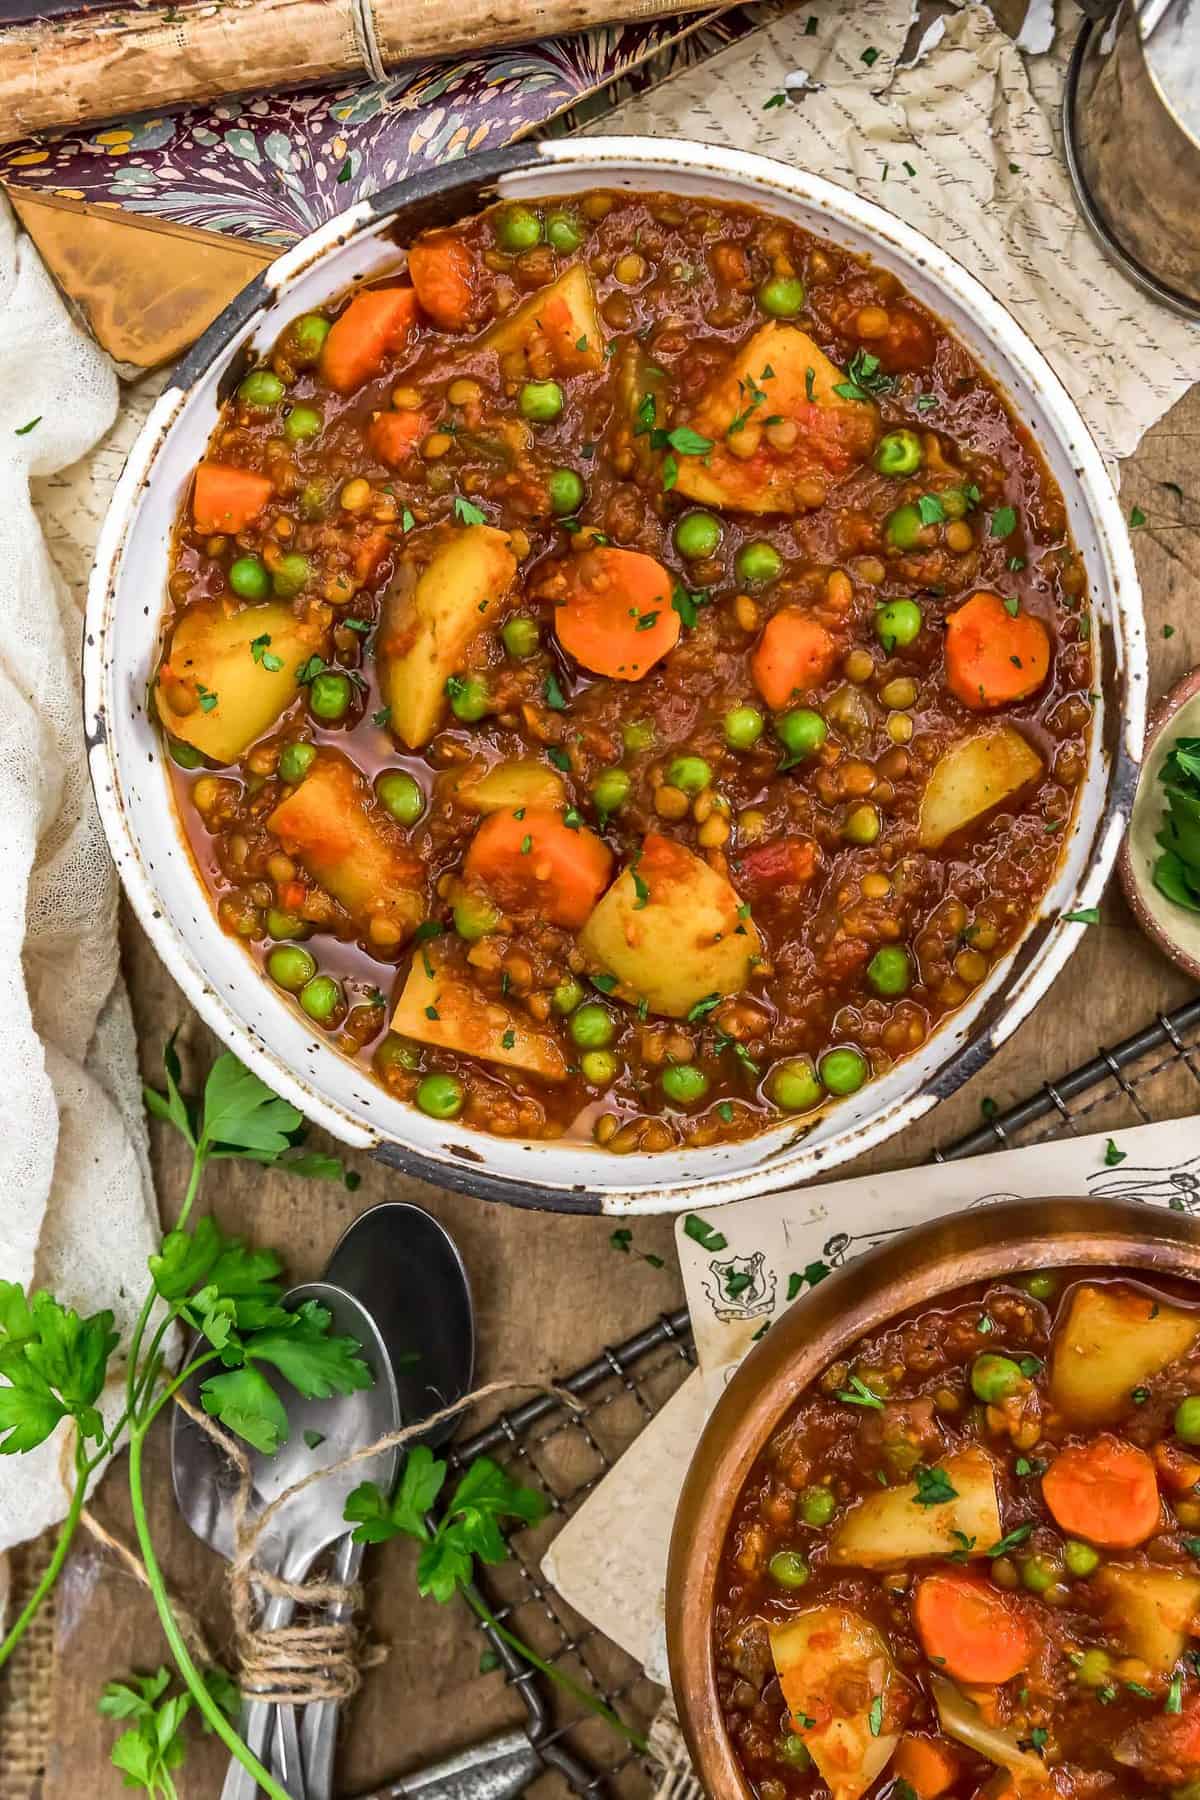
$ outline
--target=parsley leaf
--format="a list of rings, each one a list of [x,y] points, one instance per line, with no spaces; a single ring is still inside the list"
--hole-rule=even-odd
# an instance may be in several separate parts
[[[913,1472],[913,1479],[917,1490],[913,1498],[913,1504],[924,1506],[941,1505],[957,1497],[958,1492],[952,1485],[944,1469],[936,1467],[929,1468],[918,1465]]]
[[[986,1550],[986,1555],[990,1558],[997,1558],[1007,1554],[1009,1550],[1024,1542],[1032,1535],[1033,1523],[1025,1523],[1014,1528]]]
[[[690,591],[677,581],[673,586],[672,607],[679,616],[684,627],[690,629],[696,625],[699,609],[708,604],[710,597],[706,591]]]
[[[561,687],[555,675],[551,673],[546,676],[544,687],[544,695],[547,706],[553,710],[560,711],[566,710],[568,704]]]
[[[1114,1167],[1126,1160],[1127,1154],[1118,1148],[1111,1136],[1107,1141],[1104,1158],[1105,1167]]]
[[[724,1235],[695,1214],[688,1214],[685,1218],[683,1227],[685,1235],[700,1244],[703,1249],[715,1254],[727,1248],[727,1240]]]
[[[848,1390],[838,1390],[835,1397],[842,1402],[882,1411],[884,1407],[884,1400],[868,1388],[858,1376],[852,1374],[849,1379],[850,1385]]]
[[[481,525],[487,523],[487,516],[482,509],[470,501],[461,496],[456,495],[453,504],[454,515],[459,522],[466,525]]]
[[[847,365],[846,380],[835,385],[833,391],[841,397],[861,401],[892,392],[896,385],[895,379],[882,371],[879,358],[861,349],[855,353]]]
[[[1075,922],[1087,925],[1099,924],[1099,907],[1091,906],[1064,913],[1060,916],[1067,922]]]
[[[990,534],[993,539],[1003,539],[1011,535],[1016,526],[1017,518],[1015,509],[1009,505],[998,509],[991,515],[990,524]]]

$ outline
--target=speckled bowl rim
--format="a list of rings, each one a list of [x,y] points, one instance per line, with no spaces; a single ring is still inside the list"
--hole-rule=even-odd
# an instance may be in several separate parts
[[[1124,520],[1101,456],[1059,379],[1008,311],[956,261],[917,231],[845,188],[771,159],[683,140],[597,137],[523,144],[430,171],[364,200],[293,247],[255,277],[177,367],[133,446],[100,535],[87,603],[83,667],[85,724],[93,783],[109,844],[133,908],[160,956],[204,1021],[262,1078],[335,1136],[425,1180],[495,1200],[575,1212],[637,1213],[707,1206],[811,1179],[899,1133],[979,1070],[1052,986],[1079,936],[1061,914],[1098,901],[1123,836],[1142,745],[1146,670],[1139,588]],[[169,782],[145,703],[167,571],[167,525],[220,404],[255,348],[265,348],[290,316],[401,259],[396,241],[505,197],[561,196],[595,187],[668,190],[763,205],[890,268],[961,337],[1035,432],[1066,497],[1073,532],[1088,569],[1102,679],[1088,772],[1054,881],[1020,941],[970,999],[909,1058],[809,1124],[783,1122],[746,1141],[621,1158],[574,1140],[514,1142],[428,1118],[392,1098],[338,1052],[316,1039],[218,927],[167,800]]]
[[[1152,804],[1156,797],[1164,818],[1166,810],[1156,778],[1160,764],[1155,754],[1159,741],[1187,706],[1200,703],[1200,664],[1181,677],[1154,706],[1146,729],[1142,766],[1130,813],[1130,819],[1118,860],[1119,879],[1129,907],[1142,933],[1176,966],[1194,980],[1200,981],[1200,948],[1194,955],[1175,939],[1148,899],[1145,891],[1152,885],[1152,866],[1140,874],[1135,866],[1134,830],[1140,806]]]

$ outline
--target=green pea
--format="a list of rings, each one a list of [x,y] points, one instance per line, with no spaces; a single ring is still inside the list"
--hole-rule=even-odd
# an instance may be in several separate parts
[[[900,550],[908,550],[916,545],[925,526],[916,504],[906,503],[893,511],[885,521],[884,531],[889,544]]]
[[[585,991],[581,985],[570,976],[557,984],[552,994],[552,1005],[555,1011],[565,1016],[575,1010],[585,997]]]
[[[765,722],[763,716],[757,709],[747,706],[741,706],[730,710],[725,716],[723,726],[726,742],[732,749],[744,751],[752,749],[762,736]]]
[[[452,1075],[444,1073],[432,1073],[424,1077],[417,1088],[415,1098],[418,1108],[430,1116],[439,1119],[453,1119],[461,1112],[464,1102],[464,1092],[461,1082]]]
[[[503,208],[497,215],[494,224],[495,234],[498,242],[503,249],[510,252],[519,252],[535,247],[542,239],[542,222],[535,212],[524,206],[514,205]]]
[[[1050,1300],[1058,1290],[1058,1277],[1048,1272],[1035,1272],[1021,1279],[1019,1285],[1033,1298],[1044,1302]]]
[[[585,1079],[589,1084],[597,1086],[608,1086],[616,1077],[619,1066],[618,1058],[612,1051],[605,1049],[597,1049],[586,1052],[581,1058],[581,1070]]]
[[[711,557],[719,546],[722,535],[721,523],[713,514],[701,511],[685,514],[674,526],[673,539],[676,548],[680,555],[689,560],[698,560]]]
[[[622,727],[622,742],[627,753],[634,754],[652,747],[655,741],[655,728],[652,721],[644,720],[634,720]]]
[[[961,488],[943,490],[938,496],[947,519],[956,520],[965,517],[971,509],[972,503],[967,494]]]
[[[514,659],[523,660],[535,654],[540,644],[540,630],[537,622],[531,615],[518,613],[509,618],[502,627],[501,636],[505,649]]]
[[[803,1522],[813,1527],[823,1527],[831,1521],[836,1510],[836,1500],[828,1488],[821,1486],[813,1486],[803,1491],[800,1501],[800,1511]]]
[[[572,213],[565,211],[556,211],[549,214],[546,221],[546,238],[551,247],[560,253],[569,254],[578,248],[583,240],[583,231],[577,219]]]
[[[868,982],[877,994],[888,997],[906,994],[911,984],[912,970],[909,955],[903,947],[896,945],[886,945],[879,949],[868,964],[866,973]]]
[[[425,797],[421,786],[411,774],[404,770],[384,770],[375,780],[375,792],[380,802],[391,816],[404,826],[411,826],[420,818],[425,809]]]
[[[235,594],[249,600],[259,600],[265,598],[270,589],[271,581],[265,566],[257,556],[249,555],[235,559],[229,570],[229,584]]]
[[[878,808],[870,803],[861,803],[851,808],[842,821],[841,834],[846,841],[862,845],[870,845],[878,839],[882,827]]]
[[[890,655],[898,647],[907,647],[917,639],[922,628],[923,618],[920,606],[914,601],[901,599],[876,607],[874,622],[876,634],[886,652]]]
[[[801,708],[787,712],[774,721],[774,732],[791,758],[801,758],[811,756],[824,744],[828,735],[828,728],[822,715],[814,710]]]
[[[323,428],[323,420],[321,414],[314,408],[303,405],[296,405],[288,414],[284,422],[284,434],[287,439],[294,443],[317,437]]]
[[[781,572],[783,564],[780,554],[769,542],[759,540],[742,546],[735,557],[735,572],[738,582],[747,585],[761,585],[775,580]]]
[[[672,759],[665,772],[667,782],[686,794],[697,795],[712,783],[712,770],[706,760],[698,756],[684,755]]]
[[[669,1100],[682,1105],[693,1104],[703,1099],[708,1090],[709,1081],[703,1070],[693,1064],[681,1063],[669,1065],[664,1071],[659,1081],[664,1094]]]
[[[307,934],[308,926],[306,922],[297,916],[286,913],[276,908],[269,908],[266,917],[267,932],[272,939],[283,940],[302,938]]]
[[[986,1353],[976,1358],[971,1367],[971,1386],[975,1397],[985,1404],[999,1404],[1021,1390],[1026,1384],[1018,1363],[1003,1355],[995,1353]]]
[[[294,552],[281,557],[272,573],[272,584],[275,595],[281,598],[293,598],[302,591],[310,577],[310,567],[307,557],[300,553]]]
[[[352,695],[352,687],[348,676],[339,672],[325,671],[315,675],[309,686],[309,706],[315,716],[327,722],[334,722],[342,718],[349,708]]]
[[[764,282],[758,292],[758,301],[763,311],[774,318],[791,318],[801,312],[805,303],[805,290],[803,282],[798,277],[776,276]]]
[[[281,945],[270,952],[266,960],[266,971],[274,982],[289,992],[298,993],[316,977],[317,963],[309,951],[296,945]]]
[[[569,468],[564,467],[553,470],[548,479],[547,489],[552,511],[558,516],[574,514],[582,504],[585,493],[584,482],[577,472]]]
[[[343,1004],[342,990],[339,983],[330,976],[316,975],[302,989],[299,996],[301,1006],[305,1012],[317,1022],[322,1024],[330,1022]]]
[[[1200,1443],[1200,1396],[1189,1396],[1180,1402],[1175,1411],[1173,1422],[1175,1434],[1184,1442],[1190,1444]]]
[[[809,1581],[811,1572],[807,1560],[797,1551],[781,1551],[773,1555],[768,1564],[768,1572],[772,1580],[782,1587],[792,1589],[804,1586]]]
[[[416,1046],[397,1034],[389,1032],[377,1048],[373,1058],[373,1065],[378,1073],[385,1074],[390,1070],[401,1069],[413,1073],[420,1067],[420,1053]]]
[[[810,1110],[818,1104],[823,1097],[823,1090],[811,1058],[807,1056],[799,1056],[779,1062],[772,1068],[767,1085],[768,1096],[774,1104],[788,1112],[802,1112]]]
[[[238,397],[245,405],[257,410],[269,410],[278,405],[284,396],[285,386],[281,379],[268,369],[257,369],[250,372],[240,384],[237,391]]]
[[[302,489],[299,498],[299,508],[301,516],[306,522],[318,522],[326,516],[329,501],[332,491],[332,484],[324,479],[314,479],[306,483]]]
[[[819,1061],[818,1070],[821,1079],[827,1089],[835,1095],[844,1096],[857,1091],[867,1079],[870,1071],[866,1059],[856,1048],[840,1047],[826,1053]]]
[[[1072,1539],[1065,1543],[1063,1555],[1067,1571],[1076,1578],[1085,1578],[1093,1573],[1099,1565],[1100,1557],[1097,1551],[1090,1545]]]
[[[497,908],[481,896],[467,893],[460,896],[453,906],[453,918],[455,930],[464,941],[475,942],[496,930],[500,922],[501,915]]]
[[[293,358],[297,361],[306,365],[314,363],[318,360],[331,327],[330,321],[318,314],[306,314],[297,319],[292,328]]]
[[[168,750],[172,760],[180,767],[186,770],[193,770],[204,765],[205,758],[202,753],[192,745],[182,740],[172,738],[168,740]]]
[[[1049,1557],[1035,1554],[1024,1559],[1020,1566],[1021,1581],[1027,1590],[1034,1593],[1044,1593],[1054,1586],[1059,1576],[1059,1569]]]
[[[1093,1689],[1105,1686],[1110,1679],[1112,1668],[1112,1661],[1107,1652],[1098,1648],[1091,1648],[1084,1652],[1076,1668],[1076,1679],[1082,1686]]]
[[[569,1029],[573,1040],[582,1049],[597,1049],[606,1047],[612,1040],[615,1034],[615,1023],[609,1012],[599,1003],[587,1002],[576,1009],[571,1015]]]
[[[923,459],[921,440],[915,432],[905,429],[888,432],[878,441],[873,458],[875,468],[879,473],[890,476],[904,476],[915,472],[921,467]]]
[[[489,707],[489,694],[486,682],[478,676],[457,679],[451,678],[453,685],[449,687],[452,711],[461,722],[474,723],[484,717]]]
[[[600,812],[609,815],[618,812],[627,799],[631,788],[631,778],[625,770],[614,767],[603,771],[592,784],[591,792],[594,803]]]
[[[781,1740],[778,1752],[780,1759],[799,1771],[806,1771],[811,1767],[812,1758],[802,1736],[791,1732]]]
[[[281,779],[290,784],[295,784],[302,780],[307,773],[316,757],[317,752],[313,745],[303,742],[294,742],[285,745],[279,755],[278,769]]]
[[[558,418],[563,410],[564,398],[562,390],[557,382],[549,380],[524,383],[518,395],[518,408],[524,418],[533,423],[549,423]]]

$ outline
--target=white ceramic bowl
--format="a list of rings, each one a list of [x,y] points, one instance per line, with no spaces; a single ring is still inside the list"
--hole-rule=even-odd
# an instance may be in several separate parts
[[[188,998],[221,1038],[272,1087],[345,1142],[426,1179],[495,1199],[572,1211],[648,1212],[706,1205],[810,1179],[902,1130],[979,1069],[1053,984],[1082,930],[1059,915],[1097,902],[1125,830],[1143,740],[1146,664],[1137,575],[1119,506],[1098,451],[1061,383],[1013,318],[961,265],[917,232],[844,188],[765,158],[685,141],[591,138],[521,146],[448,166],[366,200],[304,239],[254,279],[176,369],[129,457],[100,538],[88,601],[84,663],[86,725],[94,784],[113,855],[139,920]],[[402,260],[399,246],[430,225],[450,222],[498,198],[564,197],[596,186],[673,192],[758,204],[889,269],[956,332],[1032,429],[1065,496],[1071,526],[1090,578],[1101,689],[1085,785],[1054,883],[1019,944],[921,1050],[804,1129],[786,1121],[748,1141],[621,1158],[576,1141],[513,1142],[431,1119],[388,1095],[365,1071],[326,1044],[253,967],[244,946],[221,931],[182,837],[160,741],[146,708],[147,684],[156,659],[173,521],[223,401],[251,357],[267,349],[291,317]]]

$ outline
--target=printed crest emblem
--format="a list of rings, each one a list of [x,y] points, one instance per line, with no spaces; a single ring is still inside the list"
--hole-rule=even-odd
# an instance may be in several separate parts
[[[766,1270],[764,1252],[758,1251],[748,1256],[734,1256],[723,1261],[714,1259],[709,1266],[711,1281],[706,1277],[702,1284],[716,1317],[725,1323],[753,1318],[774,1311],[776,1279],[773,1271]]]

